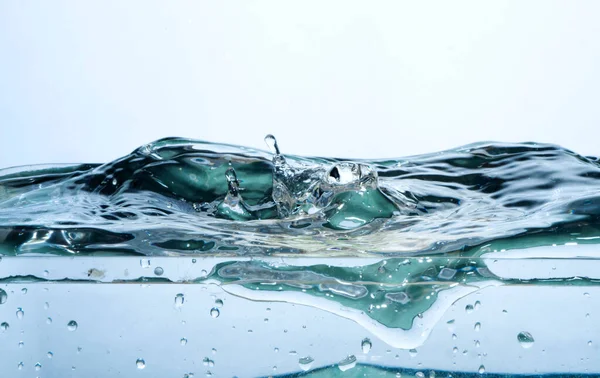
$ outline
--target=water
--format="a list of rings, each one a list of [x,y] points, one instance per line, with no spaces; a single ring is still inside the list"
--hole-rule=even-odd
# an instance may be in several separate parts
[[[161,139],[111,163],[11,168],[0,171],[0,365],[28,374],[48,376],[216,376],[258,377],[263,376],[426,376],[594,375],[600,373],[597,343],[589,343],[600,330],[595,319],[600,313],[599,257],[600,171],[599,160],[549,145],[480,143],[445,152],[399,159],[370,161],[286,156],[273,137],[267,139],[271,152],[181,139]]]

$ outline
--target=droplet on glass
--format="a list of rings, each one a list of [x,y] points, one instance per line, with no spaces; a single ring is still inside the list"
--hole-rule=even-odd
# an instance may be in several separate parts
[[[164,272],[164,271],[162,267],[156,267],[154,270],[154,274],[158,276],[161,276]]]
[[[370,352],[372,345],[370,339],[366,338],[362,341],[361,345],[362,351],[366,354]]]
[[[523,348],[527,349],[532,347],[535,341],[533,337],[529,332],[523,331],[517,335],[517,337],[518,341]]]
[[[136,365],[138,369],[144,369],[146,365],[145,364],[145,360],[140,358],[139,357],[136,361]]]
[[[24,316],[24,312],[20,306],[17,310],[16,315],[17,319],[22,319]]]
[[[73,331],[77,330],[78,326],[77,322],[73,320],[72,320],[67,323],[67,328],[69,331]]]
[[[312,357],[308,356],[306,357],[300,358],[298,361],[300,367],[303,371],[307,371],[310,370],[311,367],[314,361],[314,360]]]
[[[214,318],[215,318],[219,317],[220,313],[219,309],[215,307],[213,307],[210,311],[210,315]]]

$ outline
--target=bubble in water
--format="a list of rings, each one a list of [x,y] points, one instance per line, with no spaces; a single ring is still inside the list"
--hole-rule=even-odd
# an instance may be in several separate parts
[[[8,297],[6,291],[2,289],[0,289],[0,305],[6,303]]]
[[[366,338],[362,340],[361,346],[363,353],[364,353],[366,354],[370,352],[372,345],[372,344],[369,338]]]
[[[357,360],[355,356],[354,355],[350,355],[338,363],[338,368],[343,372],[344,372],[353,368],[356,366]]]
[[[473,312],[474,308],[473,305],[467,305],[465,308],[466,313],[468,313],[468,314]]]
[[[158,276],[161,276],[164,272],[164,271],[162,267],[156,267],[154,270],[154,274]]]
[[[298,361],[300,367],[303,371],[307,371],[310,370],[311,367],[314,361],[314,360],[312,357],[308,356],[306,357],[300,358]]]
[[[479,374],[481,374],[485,373],[485,369],[484,365],[481,365],[478,370]]]
[[[138,369],[144,369],[146,365],[145,364],[145,360],[141,358],[138,358],[136,361],[136,365]]]
[[[67,328],[69,331],[73,331],[77,330],[78,326],[77,322],[73,320],[72,320],[67,323]]]
[[[181,293],[180,293],[176,295],[175,300],[175,307],[180,308],[183,306],[184,302],[184,295]]]
[[[42,366],[39,362],[34,365],[36,371],[39,371],[41,368]]]
[[[140,266],[143,268],[149,268],[151,265],[151,263],[149,259],[141,259],[140,262]]]
[[[53,354],[50,350],[47,354],[47,356],[50,360],[51,359],[53,358]]]
[[[418,353],[419,352],[415,349],[410,349],[409,352],[409,354],[411,358],[415,357]]]
[[[19,307],[17,310],[16,315],[18,319],[22,319],[24,315],[24,311]]]
[[[214,318],[215,318],[219,317],[220,313],[219,309],[215,307],[213,307],[210,311],[210,315]]]
[[[476,332],[480,331],[481,327],[481,323],[479,322],[477,322],[476,324],[475,322],[474,329]]]
[[[187,339],[185,338],[181,338],[180,340],[180,344],[183,346],[185,346],[187,343]]]
[[[532,347],[535,341],[532,335],[528,332],[523,331],[518,334],[517,338],[521,346],[526,349]]]
[[[223,307],[223,301],[220,299],[216,299],[215,302],[216,307],[220,308]]]

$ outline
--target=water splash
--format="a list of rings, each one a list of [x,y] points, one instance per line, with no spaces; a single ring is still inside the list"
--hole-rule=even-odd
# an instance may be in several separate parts
[[[573,240],[569,235],[576,233],[588,243],[599,237],[600,197],[598,193],[600,170],[597,158],[584,157],[556,146],[540,144],[504,144],[482,143],[440,153],[393,160],[354,161],[326,158],[305,158],[289,155],[283,156],[275,138],[267,135],[266,140],[273,154],[242,147],[172,138],[151,143],[116,161],[102,165],[51,166],[12,168],[0,170],[0,254],[22,254],[124,253],[145,255],[230,254],[256,255],[298,253],[317,255],[357,255],[445,253],[475,246],[494,240],[534,237],[543,245],[557,238]],[[441,279],[450,279],[451,271],[440,272]]]

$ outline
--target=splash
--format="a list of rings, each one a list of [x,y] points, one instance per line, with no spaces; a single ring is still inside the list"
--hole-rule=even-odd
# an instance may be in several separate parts
[[[371,161],[283,156],[273,135],[265,138],[271,153],[243,147],[172,138],[151,143],[116,161],[101,165],[49,166],[13,168],[0,171],[0,254],[38,254],[117,253],[151,255],[219,254],[248,255],[293,254],[316,255],[412,255],[458,251],[492,241],[537,236],[542,245],[573,234],[593,238],[600,235],[600,169],[597,158],[585,157],[553,145],[480,143],[450,151],[401,159]]]

